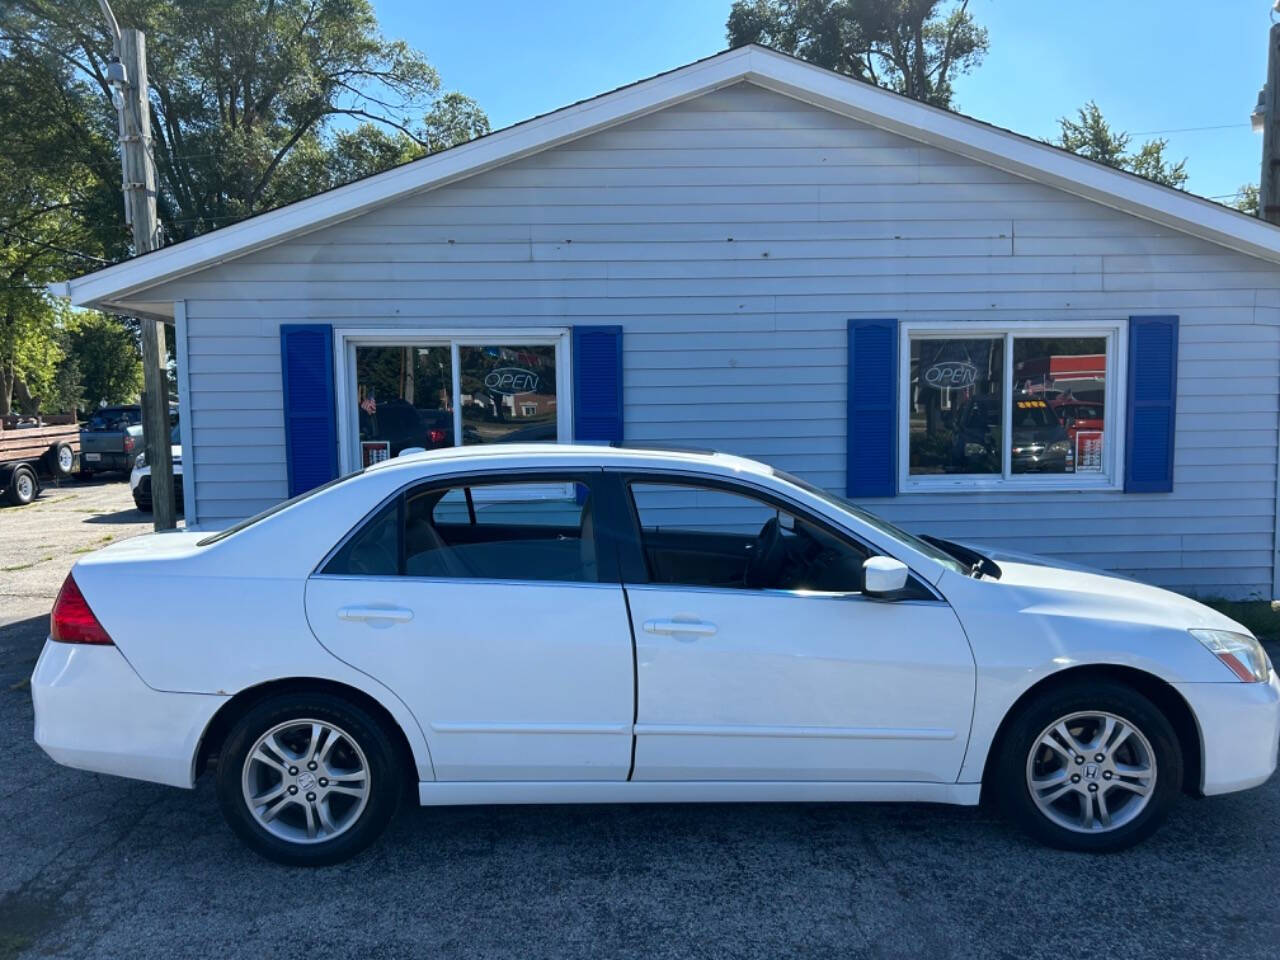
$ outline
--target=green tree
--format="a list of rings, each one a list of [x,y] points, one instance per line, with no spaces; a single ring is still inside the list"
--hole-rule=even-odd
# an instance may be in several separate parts
[[[159,181],[157,204],[162,232],[171,243],[486,133],[489,122],[475,102],[459,93],[443,93],[437,74],[418,51],[381,35],[369,0],[119,0],[114,4],[119,21],[147,32],[153,145]],[[59,315],[44,290],[46,284],[128,257],[131,237],[123,218],[116,117],[105,76],[105,60],[112,47],[96,0],[5,0],[0,5],[0,414],[8,411],[15,396],[25,405],[39,398],[24,381],[51,383],[36,358],[50,358],[60,335],[52,326]]]
[[[1244,184],[1237,191],[1231,205],[1240,211],[1254,217],[1260,216],[1260,192],[1257,184]]]
[[[70,330],[67,339],[67,357],[77,368],[84,407],[91,410],[103,404],[136,401],[143,384],[141,354],[137,337],[119,318],[97,312],[85,312]]]
[[[974,22],[966,0],[750,0],[734,0],[726,26],[730,47],[758,43],[939,107],[954,107],[953,77],[967,73],[981,62],[988,48],[987,30]]]
[[[1112,130],[1097,104],[1091,100],[1078,110],[1075,119],[1063,117],[1059,119],[1060,132],[1055,144],[1077,154],[1119,169],[1125,170],[1166,186],[1183,189],[1188,178],[1185,159],[1174,163],[1166,158],[1167,141],[1161,137],[1146,141],[1135,151],[1130,150],[1131,136],[1125,132]]]

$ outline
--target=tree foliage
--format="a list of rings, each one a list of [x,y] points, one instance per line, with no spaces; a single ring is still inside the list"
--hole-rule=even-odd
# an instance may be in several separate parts
[[[1240,211],[1254,217],[1260,216],[1260,192],[1257,184],[1244,184],[1237,191],[1231,205]]]
[[[116,0],[114,10],[121,24],[146,32],[152,141],[158,179],[157,213],[166,243],[181,240],[488,132],[488,118],[470,97],[443,92],[439,76],[422,55],[404,43],[382,37],[369,0]],[[45,285],[129,256],[131,239],[123,214],[117,120],[104,70],[112,45],[96,0],[6,0],[0,4],[0,359],[0,413],[17,391],[21,400],[37,381],[46,392],[56,389],[36,357],[50,358],[61,314],[44,292]]]
[[[118,318],[96,312],[83,314],[68,331],[67,342],[68,355],[76,364],[80,391],[85,409],[92,409],[101,405],[131,401],[139,395],[143,385],[143,373],[138,338]]]
[[[1107,122],[1097,104],[1091,100],[1078,110],[1075,119],[1064,117],[1059,119],[1060,132],[1055,144],[1082,156],[1135,174],[1166,186],[1183,189],[1188,178],[1185,159],[1174,163],[1165,156],[1167,141],[1161,137],[1146,141],[1136,150],[1130,150],[1131,136],[1125,132],[1113,130]]]
[[[967,73],[980,63],[988,49],[987,31],[975,22],[964,0],[738,0],[734,1],[726,25],[730,46],[759,43],[816,64],[944,108],[954,107],[953,77]]]

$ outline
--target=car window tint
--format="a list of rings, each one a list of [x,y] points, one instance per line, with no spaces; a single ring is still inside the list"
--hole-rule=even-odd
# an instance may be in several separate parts
[[[496,483],[424,491],[407,495],[404,526],[405,572],[407,576],[482,579],[591,582],[598,580],[594,511],[589,488],[580,482],[548,484]]]
[[[323,572],[327,574],[362,576],[396,576],[399,568],[399,541],[398,510],[398,498],[382,509],[347,541],[330,560]]]
[[[780,509],[749,494],[691,484],[635,482],[629,484],[651,582],[709,587],[832,592],[859,592],[862,588],[862,565],[870,552],[833,534],[808,519]]]

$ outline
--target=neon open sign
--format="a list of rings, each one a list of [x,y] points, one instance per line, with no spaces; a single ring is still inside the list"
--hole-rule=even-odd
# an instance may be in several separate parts
[[[537,391],[539,380],[539,375],[526,369],[515,367],[500,367],[491,371],[485,376],[484,385],[491,392],[506,395],[515,395]]]
[[[978,369],[974,364],[963,361],[944,361],[933,364],[925,370],[924,377],[926,384],[936,389],[951,388],[964,388],[974,386],[978,378]]]

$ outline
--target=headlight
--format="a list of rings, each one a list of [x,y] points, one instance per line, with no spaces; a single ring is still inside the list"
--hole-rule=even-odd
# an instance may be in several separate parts
[[[1048,453],[1053,454],[1065,454],[1070,450],[1069,441],[1063,440],[1052,442],[1048,447]]]
[[[146,467],[146,455],[144,451],[143,453],[139,453],[135,459],[135,468],[140,469]]]
[[[1258,640],[1251,635],[1212,629],[1190,629],[1190,633],[1196,638],[1243,682],[1268,682],[1271,666],[1268,656]]]

